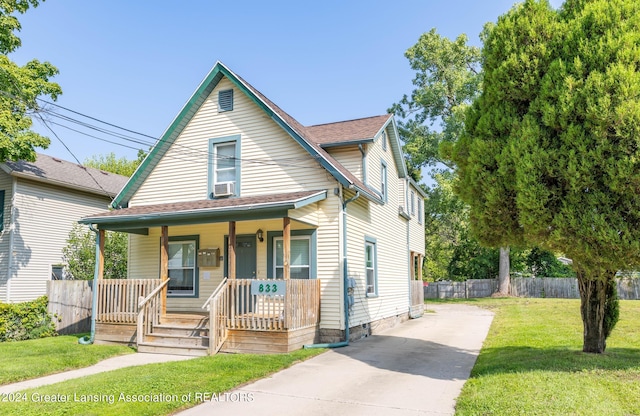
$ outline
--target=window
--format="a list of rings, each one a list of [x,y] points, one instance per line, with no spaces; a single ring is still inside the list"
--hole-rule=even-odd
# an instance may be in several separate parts
[[[233,111],[233,88],[228,90],[223,90],[219,91],[218,96],[218,112]]]
[[[65,280],[64,271],[64,265],[52,265],[51,268],[51,280]]]
[[[387,179],[387,167],[386,163],[382,160],[381,169],[381,190],[382,198],[384,202],[387,202],[388,198]]]
[[[387,138],[386,131],[383,131],[381,135],[382,144],[382,148],[385,152],[387,149]]]
[[[310,279],[311,240],[309,236],[292,236],[290,242],[290,277],[293,279]],[[283,237],[274,237],[274,243],[275,249],[274,254],[274,276],[278,279],[282,279],[284,275],[284,262]]]
[[[184,238],[170,238],[169,245],[168,257],[169,257],[168,271],[169,275],[168,294],[175,296],[197,296],[196,288],[197,278],[196,256],[197,250],[197,240],[186,237]]]
[[[291,230],[290,249],[290,279],[311,279],[316,278],[317,274],[316,254],[317,250],[316,229],[308,229],[304,230]],[[283,261],[284,257],[283,236],[283,231],[268,231],[266,240],[267,244],[267,278],[283,279]]]
[[[365,263],[366,285],[366,296],[375,296],[378,294],[377,285],[377,259],[376,240],[372,238],[367,237],[365,243]]]
[[[418,198],[418,223],[421,224],[422,224],[423,210],[422,202],[423,204],[423,202],[421,198]]]
[[[210,140],[209,186],[211,198],[222,197],[227,197],[233,195],[239,195],[240,189],[239,181],[240,175],[240,135],[223,137]]]

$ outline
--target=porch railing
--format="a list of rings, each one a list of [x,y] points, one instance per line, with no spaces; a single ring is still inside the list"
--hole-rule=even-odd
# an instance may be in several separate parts
[[[138,345],[144,342],[145,336],[151,333],[154,327],[160,323],[162,299],[162,289],[169,284],[169,280],[165,280],[153,290],[150,294],[145,297],[140,296],[138,305],[137,326],[137,341]]]
[[[283,295],[261,295],[251,294],[251,283],[257,280],[249,279],[233,279],[228,281],[229,287],[229,312],[227,323],[229,329],[237,329],[269,331],[294,330],[316,325],[320,318],[320,282],[316,279],[304,280],[292,279],[285,282],[286,288]]]
[[[213,355],[218,352],[224,342],[227,338],[228,331],[227,324],[227,316],[229,308],[229,286],[227,282],[227,278],[225,278],[214,291],[202,308],[208,307],[209,313],[209,354]]]
[[[159,279],[102,279],[98,280],[97,307],[96,321],[102,323],[113,323],[136,324],[138,315],[138,306],[139,298],[148,296],[162,281]]]

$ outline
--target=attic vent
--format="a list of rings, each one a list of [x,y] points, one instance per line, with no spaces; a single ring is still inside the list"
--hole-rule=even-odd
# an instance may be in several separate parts
[[[59,163],[62,163],[62,160],[54,157],[52,157],[52,161],[53,160]]]
[[[228,89],[230,90],[225,90],[219,91],[218,100],[219,112],[228,111],[233,111],[233,89]]]

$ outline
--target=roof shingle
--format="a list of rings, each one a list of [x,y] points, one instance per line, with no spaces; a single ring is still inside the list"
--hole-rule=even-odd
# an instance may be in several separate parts
[[[128,177],[111,173],[96,169],[87,167],[43,154],[37,153],[35,162],[21,161],[8,161],[4,163],[6,171],[13,176],[18,176],[55,184],[60,186],[82,190],[96,194],[103,195],[108,195],[111,199],[120,191],[127,181]]]

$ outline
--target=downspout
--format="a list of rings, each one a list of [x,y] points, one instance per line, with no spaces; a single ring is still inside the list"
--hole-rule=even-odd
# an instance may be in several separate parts
[[[340,342],[319,344],[304,345],[303,349],[318,348],[337,348],[347,346],[349,345],[350,332],[349,327],[349,312],[348,289],[348,269],[347,246],[347,213],[346,209],[348,204],[354,201],[360,197],[360,192],[356,190],[356,194],[352,197],[342,202],[343,227],[342,231],[343,245],[343,301],[345,324],[345,340]]]
[[[89,345],[94,343],[95,337],[96,313],[97,303],[98,281],[99,268],[100,254],[100,235],[99,231],[90,224],[89,226],[90,230],[96,233],[96,248],[95,250],[96,254],[92,292],[92,300],[91,323],[91,330],[90,337],[83,337],[78,339],[78,343],[82,345]]]

